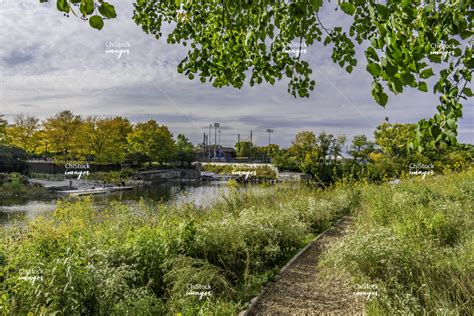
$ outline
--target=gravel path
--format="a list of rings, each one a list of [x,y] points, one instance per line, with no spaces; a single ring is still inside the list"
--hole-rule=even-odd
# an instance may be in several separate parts
[[[317,268],[317,263],[322,252],[332,242],[343,235],[352,221],[351,217],[347,217],[317,239],[304,250],[299,257],[284,268],[274,281],[267,284],[261,295],[245,314],[246,316],[262,315],[363,315],[363,303],[355,297],[353,288],[345,281],[335,277],[325,278]]]

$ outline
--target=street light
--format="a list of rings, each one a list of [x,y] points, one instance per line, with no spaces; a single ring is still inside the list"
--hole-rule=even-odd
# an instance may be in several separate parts
[[[216,152],[217,140],[217,129],[220,128],[220,124],[216,122],[214,124],[215,132],[215,136],[214,151],[214,157],[216,156]]]
[[[210,124],[209,127],[208,142],[208,156],[210,162],[211,156],[211,134],[212,124]]]
[[[268,153],[268,157],[270,157],[270,153],[271,137],[271,133],[275,132],[274,131],[273,129],[268,129],[265,131],[269,134],[269,138]]]
[[[269,135],[269,147],[271,143],[271,133],[275,132],[274,131],[273,129],[267,129],[266,131]]]

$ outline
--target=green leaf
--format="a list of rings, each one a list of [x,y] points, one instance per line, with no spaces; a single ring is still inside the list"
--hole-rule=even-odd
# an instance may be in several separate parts
[[[418,90],[425,92],[428,92],[428,88],[426,83],[424,82],[420,82],[418,86]]]
[[[433,125],[431,128],[431,133],[433,137],[434,138],[436,139],[442,132],[440,128],[436,125]]]
[[[424,70],[420,73],[420,77],[424,79],[426,79],[434,75],[432,68],[429,68]]]
[[[403,85],[401,81],[397,78],[395,78],[397,77],[393,78],[393,80],[395,91],[399,92],[397,93],[402,93],[403,91]]]
[[[406,7],[410,5],[412,1],[410,0],[402,0],[401,3],[402,7]]]
[[[436,63],[441,63],[442,60],[441,55],[430,54],[429,56],[428,54],[428,59],[433,62]]]
[[[375,49],[371,46],[369,46],[366,51],[366,57],[376,61],[379,61],[379,58],[377,54]]]
[[[385,93],[384,92],[382,87],[380,83],[376,82],[375,81],[372,85],[372,95],[375,101],[384,108],[388,101],[388,95]]]
[[[311,0],[311,5],[313,10],[318,11],[320,10],[318,9],[322,6],[323,2],[322,0]]]
[[[117,16],[116,13],[114,6],[104,2],[98,9],[99,11],[104,17],[109,18],[114,18]]]
[[[95,8],[93,0],[83,0],[81,3],[80,8],[79,8],[81,13],[83,13],[83,16],[89,15],[93,13]]]
[[[385,69],[386,74],[390,77],[392,77],[398,72],[398,68],[390,63],[391,62],[387,62]]]
[[[386,103],[387,105],[388,99],[388,95],[386,93],[382,92],[380,95],[379,104],[384,107],[385,107]]]
[[[378,64],[374,63],[369,63],[366,68],[369,73],[371,73],[374,77],[378,77],[379,76],[381,72],[381,68]]]
[[[101,16],[95,15],[89,18],[89,22],[90,26],[96,29],[100,30],[103,28],[104,24],[103,18]]]
[[[473,96],[472,91],[470,88],[467,87],[463,89],[463,93],[468,97],[472,97]]]
[[[412,73],[407,72],[402,74],[401,78],[404,84],[407,85],[413,86],[415,82],[415,78]]]
[[[352,15],[355,13],[355,6],[352,4],[348,2],[345,2],[340,5],[342,10],[347,14]]]
[[[390,17],[391,11],[385,6],[380,4],[376,4],[376,7],[379,14],[384,20],[388,19],[389,15]]]
[[[448,119],[447,122],[447,126],[450,128],[448,129],[455,130],[456,126],[455,124],[455,120],[453,119]]]
[[[57,0],[57,9],[60,11],[68,13],[70,12],[70,7],[67,0]]]

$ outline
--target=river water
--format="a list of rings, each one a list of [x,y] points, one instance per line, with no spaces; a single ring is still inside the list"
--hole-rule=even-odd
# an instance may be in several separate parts
[[[211,183],[188,184],[169,183],[153,185],[148,185],[136,187],[132,190],[115,192],[102,195],[94,195],[93,198],[96,203],[103,204],[112,201],[119,201],[127,203],[132,203],[137,202],[142,198],[146,201],[150,201],[170,203],[193,203],[197,205],[207,205],[225,195],[228,191],[226,182],[209,182]],[[57,197],[52,197],[42,200],[14,199],[7,205],[0,205],[0,225],[4,225],[18,220],[22,221],[30,219],[44,213],[53,211],[56,205]]]

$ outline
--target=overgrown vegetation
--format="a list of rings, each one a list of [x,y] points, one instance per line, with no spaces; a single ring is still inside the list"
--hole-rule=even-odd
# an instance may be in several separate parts
[[[30,312],[37,314],[59,313],[63,315],[92,314],[171,315],[180,312],[186,315],[202,313],[220,315],[236,314],[248,300],[259,292],[263,284],[273,276],[280,267],[316,234],[353,208],[357,202],[358,192],[340,187],[327,192],[305,188],[273,187],[270,191],[265,189],[242,191],[231,189],[231,193],[210,207],[149,205],[144,202],[131,206],[115,203],[97,211],[90,199],[59,202],[56,210],[48,216],[41,216],[21,227],[4,228],[1,232],[0,259],[0,278],[2,282],[0,301],[3,313],[19,314]],[[201,289],[191,290],[194,285],[209,288],[211,295],[200,298]]]
[[[442,146],[434,150],[427,149],[421,153],[406,146],[415,141],[416,124],[391,124],[384,122],[378,126],[374,132],[375,142],[370,141],[365,135],[358,135],[354,137],[348,153],[351,157],[342,157],[342,147],[346,138],[342,135],[337,137],[323,132],[316,136],[313,132],[307,131],[299,132],[289,148],[274,151],[272,155],[272,163],[281,170],[292,170],[311,174],[318,183],[326,185],[336,182],[345,177],[350,177],[358,181],[367,181],[373,183],[380,183],[388,180],[405,176],[411,172],[420,171],[416,165],[422,164],[430,167],[428,171],[432,171],[438,174],[454,170],[458,171],[467,169],[472,163],[474,155],[474,146],[470,144],[459,144],[451,146]],[[433,138],[426,136],[423,141],[430,142]]]
[[[361,192],[361,211],[351,232],[332,247],[328,252],[322,264],[329,274],[339,273],[348,275],[360,286],[369,285],[377,290],[378,295],[368,302],[367,311],[370,315],[471,315],[474,310],[474,237],[474,169],[465,172],[423,179],[407,180],[398,185],[370,185]]]
[[[0,173],[0,205],[4,205],[9,204],[13,201],[18,202],[18,199],[38,198],[42,198],[48,196],[48,191],[44,188],[40,186],[31,184],[26,176],[14,172],[9,174],[5,173]]]

